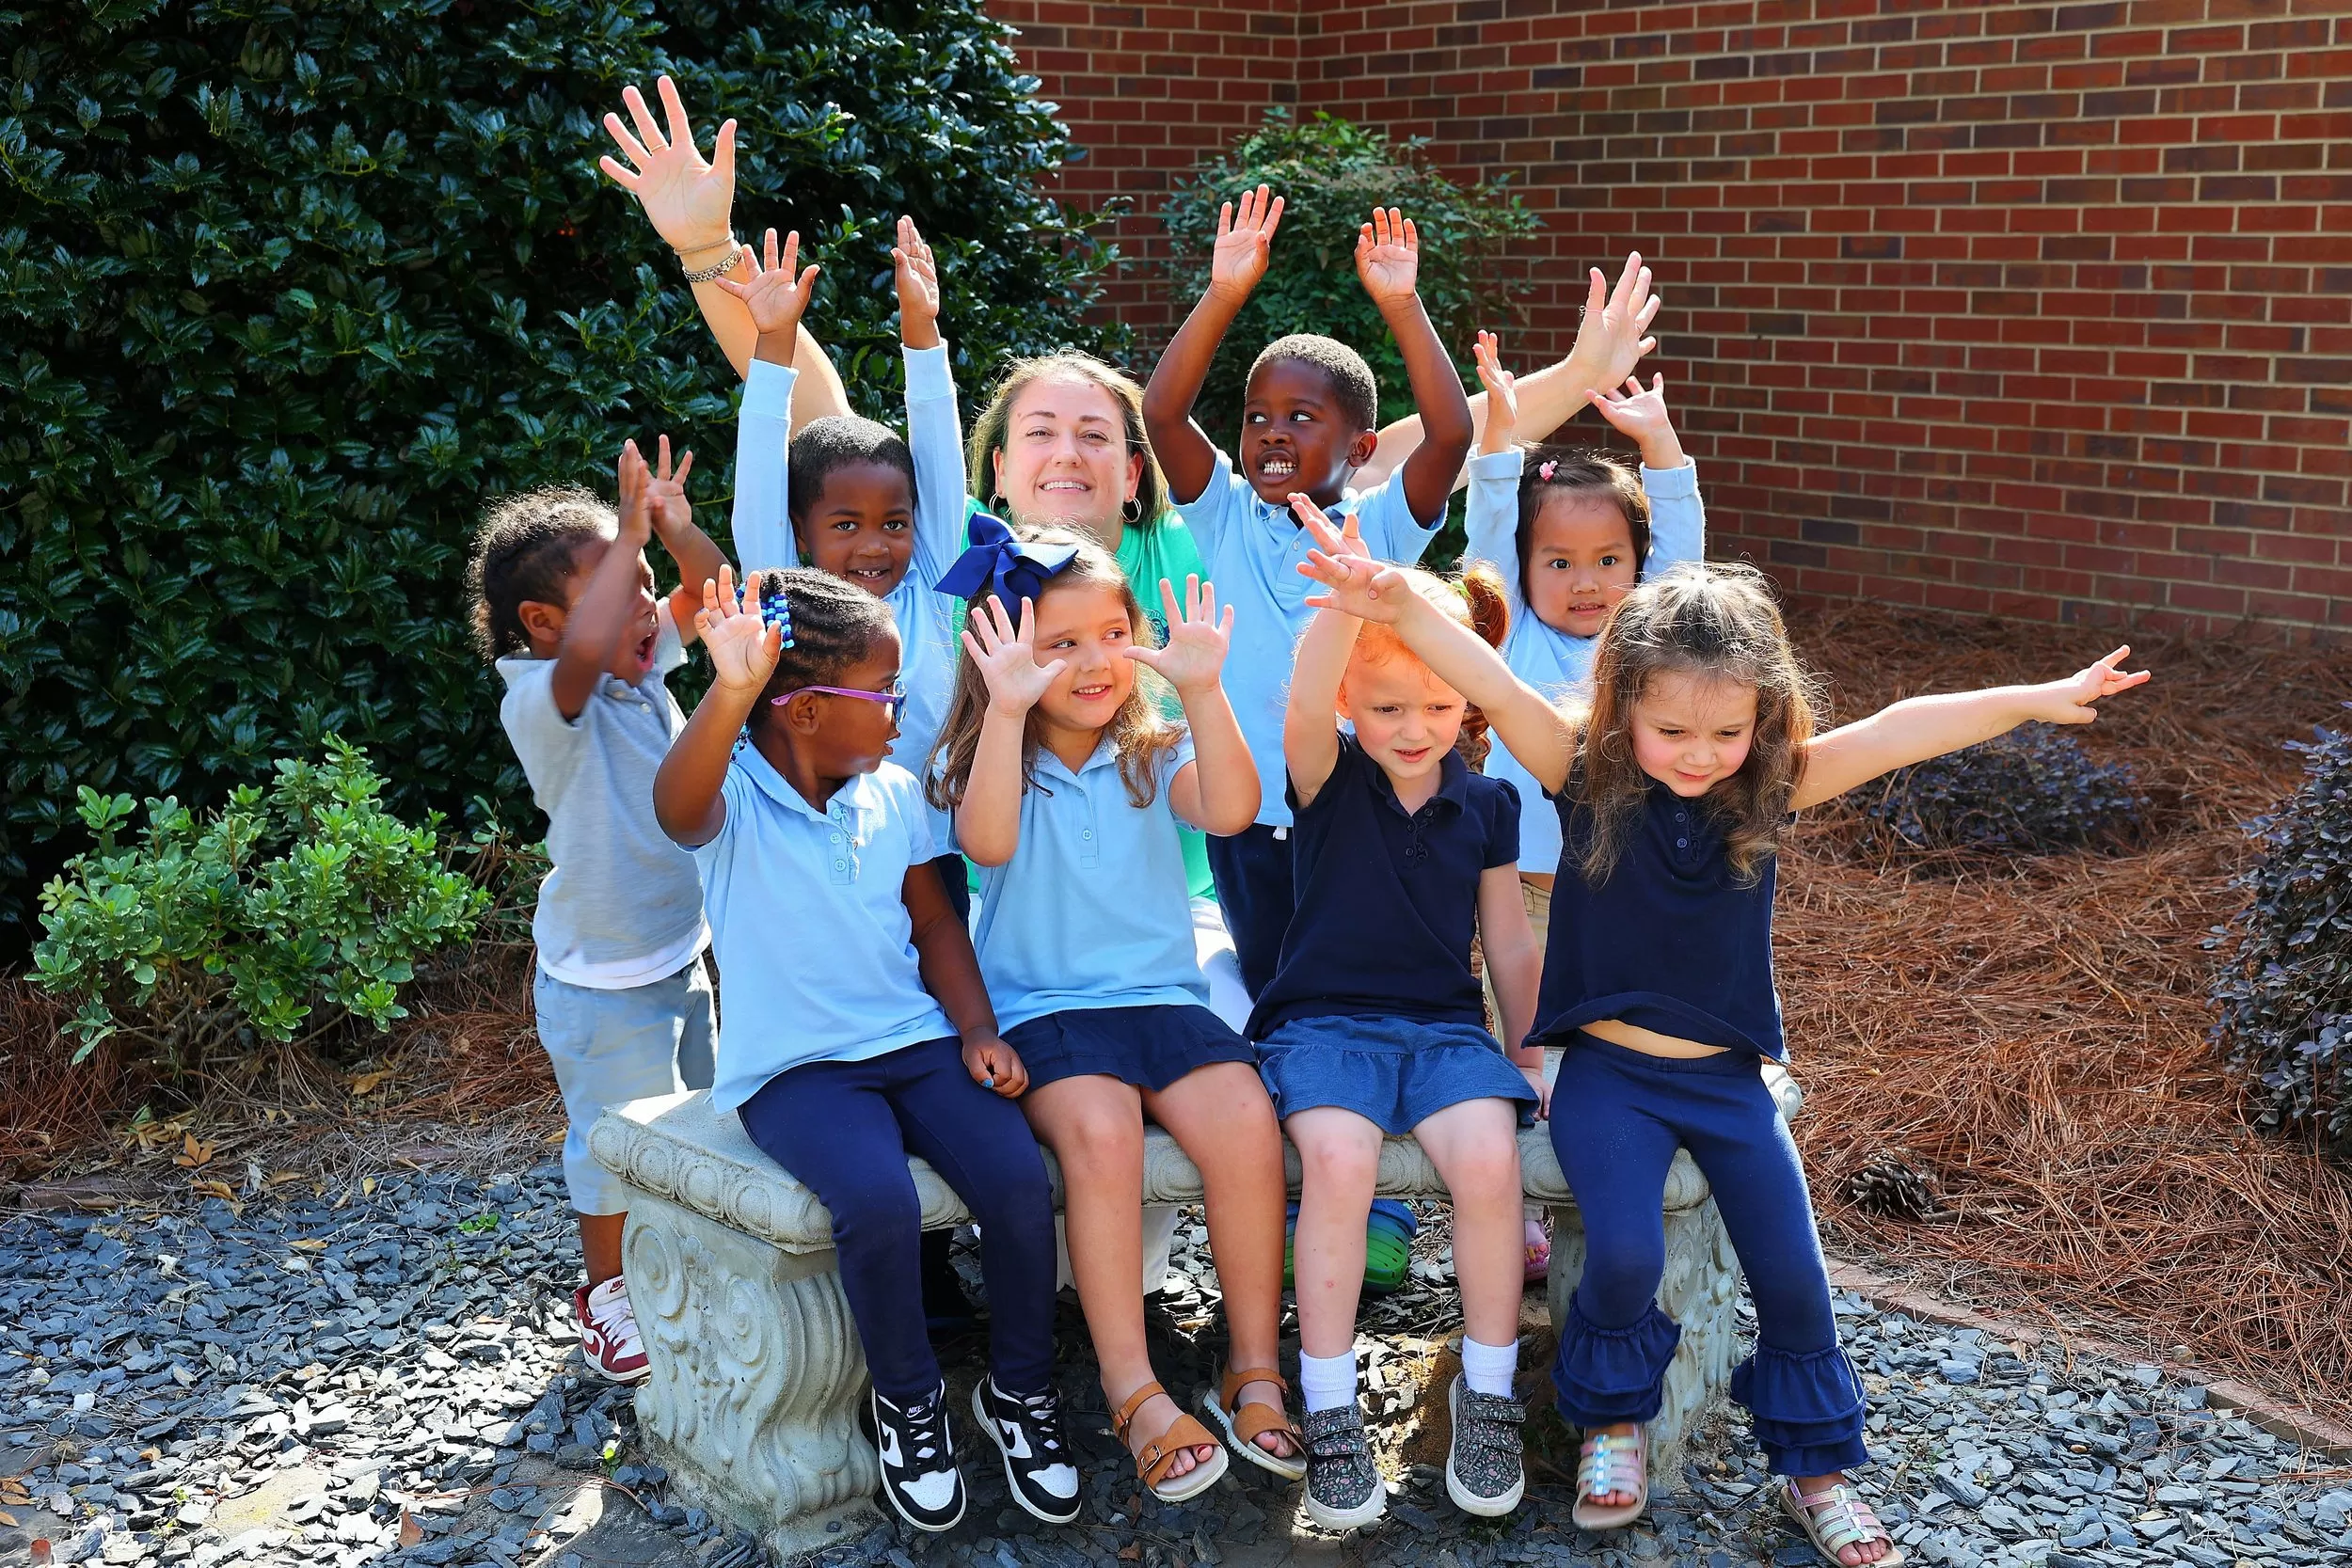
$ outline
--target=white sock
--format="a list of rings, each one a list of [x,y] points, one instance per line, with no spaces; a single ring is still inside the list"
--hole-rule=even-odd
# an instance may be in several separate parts
[[[1475,1393],[1508,1399],[1513,1395],[1518,1358],[1518,1342],[1516,1338],[1504,1346],[1491,1346],[1474,1340],[1465,1334],[1461,1350],[1462,1375],[1468,1387]]]
[[[1358,1390],[1357,1354],[1352,1349],[1339,1356],[1317,1357],[1301,1354],[1299,1386],[1305,1408],[1309,1412],[1346,1406],[1356,1401]]]

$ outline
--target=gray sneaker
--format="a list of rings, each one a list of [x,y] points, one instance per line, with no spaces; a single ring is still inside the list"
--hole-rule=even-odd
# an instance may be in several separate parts
[[[1345,1405],[1307,1413],[1302,1423],[1308,1464],[1304,1506],[1311,1522],[1327,1530],[1356,1529],[1379,1518],[1385,1510],[1386,1492],[1370,1455],[1359,1409],[1354,1400]]]
[[[1521,1428],[1527,1414],[1523,1402],[1472,1391],[1458,1374],[1450,1390],[1452,1435],[1445,1470],[1448,1494],[1458,1508],[1475,1516],[1493,1517],[1510,1513],[1519,1503],[1525,1491]]]

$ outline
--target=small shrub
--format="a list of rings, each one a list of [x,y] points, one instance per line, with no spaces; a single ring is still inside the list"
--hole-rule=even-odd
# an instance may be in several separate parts
[[[2137,792],[2135,775],[2126,765],[2092,759],[2076,738],[2056,726],[2035,723],[1975,746],[1898,770],[1865,812],[1872,826],[1865,837],[1878,847],[1916,850],[1961,850],[1996,854],[2046,854],[2124,843],[2139,827],[2146,801]]]
[[[2279,1130],[2315,1132],[2341,1158],[2352,1159],[2352,731],[2321,730],[2313,741],[2290,745],[2304,755],[2304,781],[2280,811],[2248,825],[2265,847],[2260,859],[2234,882],[2250,895],[2247,907],[2228,927],[2216,928],[2207,948],[2228,948],[2211,992],[2220,1010],[2212,1037],[2233,1066],[2254,1083],[2262,1123]]]
[[[1500,184],[1457,185],[1425,165],[1422,138],[1401,142],[1325,113],[1300,123],[1278,105],[1257,131],[1176,184],[1162,214],[1172,245],[1166,270],[1187,307],[1206,284],[1220,204],[1263,182],[1286,199],[1268,273],[1228,333],[1195,409],[1203,429],[1230,451],[1235,439],[1248,365],[1266,343],[1292,332],[1314,332],[1336,338],[1362,354],[1379,380],[1384,422],[1414,411],[1404,365],[1386,324],[1357,281],[1353,258],[1359,230],[1375,205],[1396,207],[1415,222],[1422,242],[1418,293],[1441,339],[1466,366],[1476,329],[1498,326],[1525,284],[1508,282],[1494,263],[1509,243],[1534,233],[1538,220]]]
[[[358,749],[329,736],[322,764],[279,759],[271,787],[236,786],[224,808],[202,821],[173,798],[148,800],[146,828],[137,845],[119,845],[118,833],[134,813],[132,798],[79,788],[79,815],[99,847],[75,858],[41,892],[45,938],[34,948],[35,982],[79,1008],[67,1026],[84,1058],[103,1039],[119,1035],[163,1056],[168,1068],[188,1067],[248,1031],[260,1040],[285,1042],[353,1016],[383,1030],[406,1012],[398,1000],[419,957],[469,939],[492,895],[444,863],[437,813],[417,828],[390,816],[379,799],[385,784]]]

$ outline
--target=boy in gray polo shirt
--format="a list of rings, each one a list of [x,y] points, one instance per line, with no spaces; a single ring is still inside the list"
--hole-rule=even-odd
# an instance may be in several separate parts
[[[574,1295],[589,1370],[616,1382],[640,1382],[649,1370],[620,1269],[627,1190],[589,1155],[586,1134],[604,1105],[709,1085],[713,1073],[714,1000],[702,956],[709,942],[696,864],[654,821],[652,778],[685,718],[663,682],[683,662],[704,581],[716,578],[723,555],[692,522],[683,485],[692,456],[685,453],[673,475],[666,436],[654,472],[629,442],[619,463],[619,514],[578,486],[513,496],[492,509],[477,537],[469,574],[477,641],[507,683],[500,716],[548,824],[547,846],[552,867],[541,886],[534,920],[536,1025],[562,1090],[568,1124],[562,1163],[580,1230],[587,1282]],[[683,573],[680,588],[660,599],[643,548],[656,531]]]

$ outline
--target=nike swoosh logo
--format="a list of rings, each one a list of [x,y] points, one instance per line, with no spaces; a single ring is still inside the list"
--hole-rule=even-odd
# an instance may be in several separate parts
[[[883,1431],[881,1442],[878,1446],[881,1461],[885,1467],[895,1470],[902,1466],[898,1433],[885,1427]]]
[[[996,1422],[1005,1434],[1008,1456],[1016,1459],[1026,1460],[1032,1456],[1025,1433],[1017,1422],[1005,1420],[1000,1418]]]

